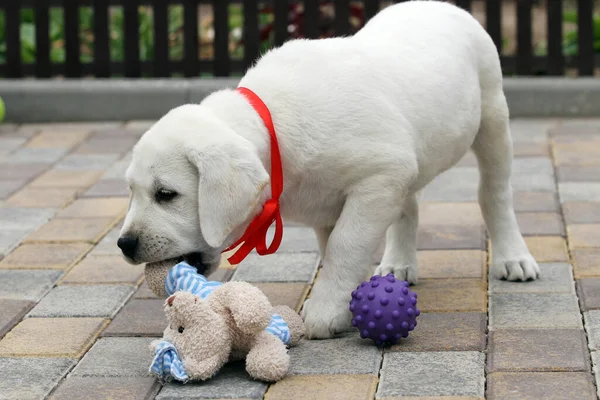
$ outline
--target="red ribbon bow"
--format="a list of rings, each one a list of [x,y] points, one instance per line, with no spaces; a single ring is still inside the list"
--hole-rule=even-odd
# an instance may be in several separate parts
[[[239,264],[254,248],[259,255],[273,254],[279,248],[283,235],[283,224],[280,212],[279,199],[283,189],[283,176],[280,152],[273,122],[269,110],[262,100],[252,91],[244,87],[238,87],[236,90],[244,95],[263,121],[270,135],[271,153],[271,185],[272,197],[265,204],[261,213],[255,217],[239,240],[224,251],[230,251],[243,244],[228,260],[233,265]],[[266,244],[268,228],[275,222],[275,234],[270,246]]]

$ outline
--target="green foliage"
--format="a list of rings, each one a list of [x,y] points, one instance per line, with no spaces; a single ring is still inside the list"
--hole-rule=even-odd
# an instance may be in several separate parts
[[[35,21],[33,9],[22,9],[20,13],[21,22],[20,26],[21,46],[21,58],[24,63],[34,63],[36,54],[35,35]],[[64,61],[64,46],[55,46],[55,44],[64,42],[63,14],[61,9],[52,8],[49,12],[49,37],[51,45],[50,60],[57,62]],[[0,12],[0,62],[6,62],[6,45],[5,34],[6,18],[4,12]]]
[[[65,50],[64,45],[65,37],[63,8],[52,7],[49,11],[49,23],[50,61],[54,63],[61,63],[65,61]],[[168,9],[169,56],[173,60],[182,60],[184,53],[183,22],[183,5],[171,5]],[[124,15],[122,7],[109,7],[109,45],[110,57],[113,62],[124,62]],[[35,19],[33,8],[21,9],[20,16],[21,56],[23,63],[34,63],[36,58]],[[145,61],[154,60],[154,27],[153,12],[151,7],[139,7],[138,11],[139,19],[139,34],[140,60]],[[79,23],[80,59],[83,63],[93,62],[94,48],[93,20],[94,12],[92,7],[79,7]],[[238,4],[231,4],[229,8],[229,31],[240,31],[243,24],[243,8]],[[6,62],[5,13],[0,9],[0,63]],[[233,58],[243,58],[243,45],[235,35],[232,39],[233,46],[232,53]],[[259,17],[261,24],[269,22],[274,16],[262,13]],[[260,47],[263,52],[272,44],[263,42]]]
[[[565,33],[563,43],[563,51],[566,56],[576,56],[578,53],[578,32],[576,28]],[[600,52],[600,16],[594,14],[593,19],[593,32],[594,48],[595,52]],[[574,24],[577,28],[578,17],[576,11],[567,11],[563,17],[563,21],[567,23]]]
[[[63,9],[59,8],[50,8],[49,14],[50,61],[57,63],[64,62],[65,58],[64,42],[65,38]],[[109,11],[109,43],[111,61],[124,61],[124,19],[122,7],[111,7]],[[34,63],[36,58],[35,21],[33,9],[22,9],[20,15],[21,56],[23,63]],[[82,62],[92,62],[94,53],[93,12],[92,7],[79,7],[79,37],[81,45],[80,58]],[[170,40],[170,57],[175,60],[183,58],[183,36],[181,31],[183,26],[183,6],[170,6],[168,20],[168,29]],[[154,28],[152,10],[148,7],[139,7],[140,60],[153,60],[153,32]],[[0,12],[0,62],[6,62],[5,17],[4,12]]]

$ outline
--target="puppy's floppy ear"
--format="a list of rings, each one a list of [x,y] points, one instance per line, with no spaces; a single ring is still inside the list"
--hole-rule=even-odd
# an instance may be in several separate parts
[[[191,149],[189,159],[198,168],[199,180],[198,196],[200,225],[205,241],[212,247],[216,248],[220,247],[231,233],[238,227],[247,220],[259,201],[261,193],[269,181],[269,176],[262,163],[256,151],[250,144],[238,139],[211,144],[200,149]]]

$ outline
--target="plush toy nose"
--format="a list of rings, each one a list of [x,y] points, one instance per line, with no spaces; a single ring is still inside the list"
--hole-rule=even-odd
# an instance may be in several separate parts
[[[173,296],[170,296],[167,300],[168,307],[169,306],[171,307],[175,298],[174,294]]]

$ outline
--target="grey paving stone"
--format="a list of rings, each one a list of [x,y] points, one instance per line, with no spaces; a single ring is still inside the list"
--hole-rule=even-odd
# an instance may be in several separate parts
[[[517,221],[522,235],[527,236],[565,236],[565,229],[562,217],[559,213],[553,212],[530,212],[526,213],[517,213]]]
[[[575,286],[574,286],[572,269],[571,265],[564,263],[540,263],[541,275],[537,280],[525,282],[512,282],[504,280],[499,280],[489,276],[489,292],[494,293],[575,293]]]
[[[30,317],[108,317],[112,318],[123,305],[135,290],[135,286],[119,285],[60,285],[54,289],[40,301],[27,316]]]
[[[559,182],[596,182],[600,181],[600,166],[568,166],[561,166],[557,168],[557,178]]]
[[[582,118],[578,118],[562,120],[559,125],[550,130],[550,133],[553,137],[565,135],[568,137],[600,133],[599,119],[594,117],[586,117]]]
[[[588,201],[593,202],[600,201],[600,183],[578,182],[564,182],[558,184],[559,190],[559,197],[561,202],[574,201]]]
[[[133,295],[133,299],[159,299],[159,297],[154,294],[149,288],[146,281],[144,279],[144,281]]]
[[[14,151],[24,144],[27,140],[27,138],[18,136],[0,136],[0,155],[5,155],[10,153]]]
[[[0,179],[5,180],[22,180],[29,181],[36,177],[46,170],[50,168],[50,164],[46,163],[32,162],[34,163],[12,163],[2,162],[0,165]]]
[[[277,252],[279,253],[296,252],[319,252],[318,243],[313,229],[306,227],[296,227],[286,226],[284,229],[283,237],[281,245]],[[271,242],[274,229],[269,229],[267,244]]]
[[[382,351],[375,346],[370,340],[361,339],[358,333],[353,332],[344,334],[337,338],[325,340],[303,340],[295,347],[290,348],[289,353],[291,357],[291,373],[299,375],[330,374],[377,374],[381,363]]]
[[[4,299],[25,300],[38,301],[50,290],[63,274],[63,271],[47,270],[0,270],[0,298]]]
[[[144,400],[153,399],[157,393],[160,387],[158,381],[151,377],[143,378],[83,377],[70,377],[65,380],[53,394],[50,400],[70,400],[74,399],[97,400],[112,399],[135,400]]]
[[[514,208],[516,212],[560,212],[560,205],[558,199],[558,197],[555,192],[534,192],[521,191],[517,192],[514,192],[513,199],[514,197]]]
[[[122,253],[118,247],[117,242],[121,228],[117,227],[109,231],[104,237],[92,251],[89,255],[122,255]]]
[[[58,170],[85,171],[90,171],[103,170],[107,168],[118,158],[118,154],[104,154],[100,155],[94,154],[71,154],[58,163],[54,168]]]
[[[588,338],[588,345],[591,350],[600,350],[600,310],[593,310],[584,312],[584,322],[585,328],[587,332]]]
[[[54,122],[50,123],[46,122],[47,123],[34,123],[21,125],[19,129],[38,130],[57,132],[93,132],[118,129],[122,124],[119,122]]]
[[[595,390],[592,374],[585,372],[500,372],[487,375],[488,383],[487,400],[558,400],[575,399],[574,394],[578,400],[596,400]]]
[[[582,329],[538,329],[534,330],[520,329],[502,330],[490,332],[488,349],[487,372],[528,371],[590,371],[589,353],[587,349],[585,333]]]
[[[584,311],[595,309],[600,309],[600,278],[586,278],[582,279],[578,279],[576,283],[577,291],[580,300],[581,308]]]
[[[483,353],[477,352],[393,352],[385,354],[380,377],[380,381],[376,397],[411,396],[461,396],[484,397],[484,363],[485,357]]]
[[[483,227],[484,223],[480,207],[477,202],[457,203],[435,202],[420,202],[419,213],[419,224],[426,226],[435,226],[439,225],[444,226],[476,226]]]
[[[439,313],[423,312],[418,319],[418,327],[409,336],[390,348],[391,351],[406,351],[411,352],[434,351],[484,351],[486,347],[487,316],[485,312],[443,312]]]
[[[56,212],[56,210],[48,208],[28,208],[6,207],[2,207],[0,210],[0,230],[28,230],[33,231],[52,218]]]
[[[133,156],[133,150],[131,150],[122,157],[118,162],[125,163],[125,165],[129,165],[129,163],[131,163]]]
[[[484,226],[466,225],[420,225],[418,229],[417,244],[418,250],[442,250],[465,249],[478,249],[485,250],[487,246],[485,230]],[[380,256],[377,260],[381,260]]]
[[[149,347],[152,340],[156,340],[156,338],[122,338],[113,337],[109,338],[100,338],[82,359],[71,374],[71,376],[82,377],[88,377],[92,376],[101,377],[146,377],[149,375],[148,371],[154,355]]]
[[[250,254],[237,268],[232,280],[238,280],[252,282],[311,282],[314,278],[318,265],[319,257],[318,253],[278,253],[266,256],[259,256],[256,254]]]
[[[27,180],[0,180],[0,201],[8,198],[14,193],[27,184]]]
[[[30,124],[23,124],[18,127],[17,133],[21,136],[29,138],[31,138],[39,133],[41,129],[37,126]],[[2,124],[1,126],[0,124],[0,130],[1,128]]]
[[[556,186],[554,176],[554,172],[551,160],[545,157],[523,157],[521,158],[515,158],[513,162],[513,168],[511,178],[512,185],[515,191],[556,191]]]
[[[166,317],[164,311],[164,299],[133,299],[126,304],[119,312],[107,328],[103,331],[102,336],[139,336],[162,337],[164,331],[167,324]]]
[[[490,295],[489,318],[490,329],[525,329],[548,328],[582,328],[582,323],[576,296],[571,294],[523,293],[502,293]]]
[[[100,180],[84,193],[82,197],[125,197],[129,196],[129,190],[126,184],[123,180],[119,179],[103,179],[105,180]]]
[[[549,130],[553,127],[557,125],[557,121],[545,119],[540,119],[520,118],[518,119],[511,119],[510,124],[511,135],[514,142],[546,142],[549,136]]]
[[[76,148],[74,152],[78,154],[105,154],[116,153],[123,154],[130,150],[138,139],[134,136],[124,135],[108,135],[104,132],[93,134],[84,142]]]
[[[62,148],[53,149],[43,148],[22,148],[11,154],[8,158],[6,159],[12,163],[29,163],[33,162],[53,164],[60,160],[68,151],[68,149]]]
[[[450,169],[437,177],[429,184],[424,188],[420,201],[439,202],[477,202],[477,193],[479,182],[479,173],[477,168],[471,167],[460,167]]]
[[[564,220],[567,225],[576,224],[587,224],[600,223],[600,202],[586,202],[575,201],[571,202],[566,202],[562,204],[562,208],[564,215]]]
[[[0,339],[18,323],[29,310],[33,307],[35,303],[25,300],[14,300],[0,299]]]
[[[535,174],[531,175],[523,174],[517,174],[513,172],[512,176],[511,181],[512,186],[515,191],[541,191],[552,192],[556,191],[556,185],[553,176],[544,174]]]
[[[513,159],[513,174],[543,174],[551,176],[554,176],[554,168],[551,159],[548,157],[521,157]]]
[[[550,142],[534,142],[530,143],[518,142],[513,142],[513,155],[515,158],[520,157],[536,157],[540,156],[543,157],[548,157],[550,154]]]
[[[0,133],[3,134],[9,135],[10,134],[15,134],[18,130],[19,128],[17,124],[4,122],[0,126]]]
[[[155,120],[133,120],[128,122],[127,122],[124,127],[126,131],[139,132],[144,132],[150,129],[156,122]]]
[[[0,358],[0,371],[2,371],[2,379],[0,379],[0,398],[4,400],[37,400],[45,398],[49,393],[68,372],[75,365],[76,360],[65,358]]]
[[[9,254],[12,250],[16,248],[20,242],[24,240],[31,232],[33,230],[16,230],[18,229],[11,230],[0,228],[0,259]]]
[[[455,166],[456,167],[477,167],[477,160],[475,155],[470,149],[461,159]]]
[[[242,362],[231,363],[222,368],[217,376],[207,381],[199,383],[191,382],[186,384],[174,383],[167,383],[155,399],[157,400],[177,400],[184,399],[188,400],[199,399],[262,399],[269,385],[262,382],[253,380],[247,373]]]
[[[125,175],[126,171],[130,164],[131,160],[126,155],[126,158],[123,158],[115,162],[111,167],[106,170],[101,179],[104,180],[113,179],[118,180],[125,181]]]
[[[591,353],[593,368],[593,370],[595,378],[597,391],[598,396],[600,397],[600,353],[595,351]]]
[[[93,135],[98,135],[102,137],[114,138],[115,137],[126,137],[124,136],[130,137],[137,138],[143,134],[143,132],[127,129],[123,125],[117,128],[94,133]]]

